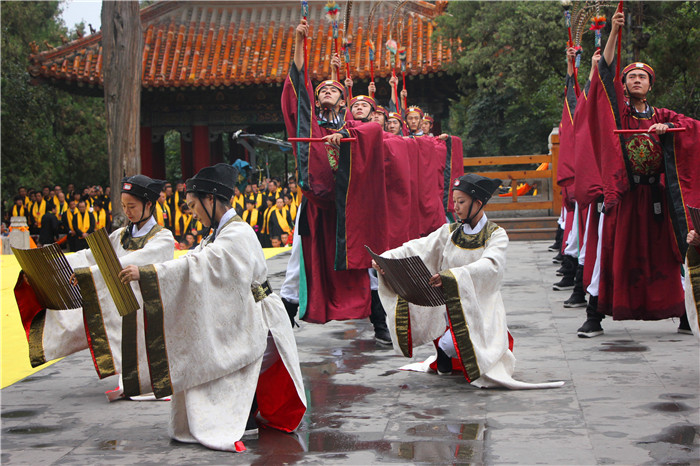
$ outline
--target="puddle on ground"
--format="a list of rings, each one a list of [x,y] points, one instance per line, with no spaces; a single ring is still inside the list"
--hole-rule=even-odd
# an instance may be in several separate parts
[[[696,425],[678,424],[665,428],[660,434],[647,437],[637,443],[637,445],[648,450],[654,464],[697,464],[698,455],[700,452],[700,426]]]
[[[345,453],[365,452],[372,453],[376,461],[396,459],[433,463],[446,462],[483,462],[483,446],[484,424],[471,424],[425,423],[411,426],[404,429],[404,434],[417,440],[399,441],[377,440],[360,440],[359,436],[338,431],[320,430],[290,434],[270,429],[261,429],[258,439],[245,442],[249,452],[259,455],[252,465],[291,463],[302,460],[306,453],[321,453],[325,459],[330,461],[334,458],[346,458]]]
[[[644,406],[651,410],[662,412],[678,412],[689,411],[691,408],[687,405],[683,403],[671,402],[666,402],[662,403],[655,403]]]
[[[30,410],[17,410],[13,411],[7,411],[2,413],[1,416],[3,419],[8,418],[14,418],[31,417],[38,413],[36,412],[38,411]]]
[[[61,431],[61,427],[57,426],[28,426],[24,427],[14,427],[3,430],[4,433],[13,434],[37,434],[54,432]]]
[[[603,347],[598,350],[605,352],[643,352],[648,351],[648,347],[642,345],[638,345],[635,341],[631,340],[617,340],[615,341],[602,343]]]
[[[675,394],[671,393],[673,394],[666,394],[660,395],[660,398],[664,399],[679,400],[691,399],[695,399],[696,397],[695,395],[687,394]]]

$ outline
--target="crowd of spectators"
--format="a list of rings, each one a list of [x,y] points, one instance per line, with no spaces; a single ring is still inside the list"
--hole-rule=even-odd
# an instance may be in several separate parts
[[[110,187],[90,186],[76,191],[74,184],[68,184],[65,192],[60,185],[46,186],[39,190],[23,187],[19,188],[11,204],[3,206],[3,231],[7,231],[12,217],[24,216],[30,233],[39,246],[57,242],[66,250],[77,251],[87,247],[86,236],[102,227],[112,232],[112,203],[110,199]],[[294,178],[290,178],[284,185],[279,178],[267,178],[257,183],[252,182],[244,186],[242,191],[237,187],[231,202],[237,213],[255,230],[262,247],[283,247],[291,244],[294,224],[301,197]],[[172,231],[179,249],[193,249],[209,232],[192,214],[186,202],[184,181],[179,180],[174,183],[167,182],[155,207],[154,215],[158,224]]]

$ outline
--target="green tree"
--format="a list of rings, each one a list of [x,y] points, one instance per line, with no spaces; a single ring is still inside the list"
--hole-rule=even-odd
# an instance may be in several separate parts
[[[451,101],[450,133],[463,137],[466,155],[506,155],[547,153],[547,135],[560,122],[563,99],[563,86],[566,69],[565,52],[567,37],[563,10],[559,2],[450,2],[447,14],[438,19],[437,35],[452,40],[453,61],[448,70],[458,76],[455,100]],[[697,119],[700,102],[698,87],[700,80],[700,45],[699,40],[700,2],[625,2],[626,9],[634,18],[623,34],[623,55],[625,63],[632,60],[634,54],[655,67],[658,80],[650,97],[654,106],[670,108]],[[583,52],[579,75],[580,86],[584,85],[589,73],[590,58],[594,50],[592,32],[586,32],[582,39]],[[609,19],[615,8],[611,6],[602,11]],[[609,24],[603,34],[603,42],[607,37]]]
[[[43,51],[49,45],[58,45],[69,33],[59,18],[60,10],[59,1],[16,2],[2,1],[2,46],[1,143],[3,200],[11,199],[20,185],[37,188],[45,185],[74,183],[78,186],[92,184],[107,184],[108,176],[104,130],[104,106],[101,98],[74,95],[50,85],[33,82],[27,70],[31,50],[30,43],[34,41]]]

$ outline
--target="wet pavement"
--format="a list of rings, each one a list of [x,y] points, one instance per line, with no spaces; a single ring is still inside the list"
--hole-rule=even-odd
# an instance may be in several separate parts
[[[333,322],[323,326],[303,323],[295,330],[309,405],[303,424],[294,435],[262,429],[257,439],[245,441],[247,452],[240,454],[212,451],[201,446],[176,443],[168,438],[169,402],[107,402],[104,392],[116,386],[116,380],[97,380],[88,352],[74,355],[1,391],[1,458],[2,464],[270,464],[293,463],[326,464],[375,464],[380,463],[471,464],[700,464],[700,345],[695,337],[675,333],[679,322],[602,321],[606,334],[590,340],[575,337],[586,311],[561,307],[571,292],[552,291],[556,268],[546,247],[550,242],[511,242],[503,294],[510,329],[515,339],[516,379],[532,382],[563,380],[567,383],[560,389],[526,391],[482,390],[469,386],[461,376],[446,377],[398,370],[401,365],[425,359],[433,353],[430,347],[418,348],[412,361],[374,343],[372,327],[368,321]],[[271,285],[279,291],[288,253],[269,259]]]

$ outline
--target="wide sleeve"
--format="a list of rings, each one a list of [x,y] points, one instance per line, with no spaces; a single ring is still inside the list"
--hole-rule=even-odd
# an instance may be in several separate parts
[[[201,245],[190,254],[164,263],[140,268],[140,285],[142,294],[146,333],[146,347],[154,392],[159,397],[178,392],[227,375],[252,363],[262,356],[266,345],[266,331],[259,308],[256,304],[250,288],[266,274],[266,264],[253,229],[243,222],[233,222],[223,228],[214,241]]]
[[[508,238],[504,230],[499,227],[491,235],[487,241],[480,258],[468,264],[447,269],[440,273],[442,281],[448,315],[458,355],[469,380],[474,381],[494,367],[508,349],[508,334],[505,311],[500,293],[505,267]]]

